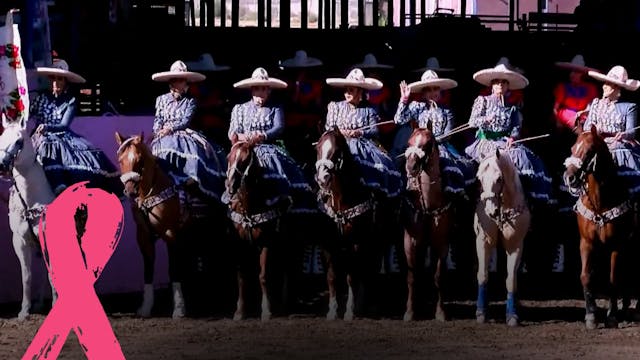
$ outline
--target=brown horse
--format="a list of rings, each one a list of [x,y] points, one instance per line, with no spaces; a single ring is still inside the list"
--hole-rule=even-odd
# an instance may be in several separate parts
[[[407,262],[407,280],[408,292],[404,321],[410,321],[414,319],[414,286],[417,269],[423,264],[428,240],[431,246],[431,264],[435,265],[433,278],[437,294],[437,298],[435,314],[436,319],[442,321],[447,320],[443,305],[441,276],[446,267],[446,260],[449,248],[448,238],[451,232],[453,224],[453,208],[450,201],[445,194],[440,171],[440,156],[436,139],[430,129],[416,128],[408,140],[408,147],[405,153],[406,162],[405,167],[408,182],[407,203],[411,212],[410,219],[405,220],[404,249]]]
[[[178,192],[173,181],[160,167],[156,159],[144,141],[143,134],[125,138],[116,131],[115,136],[118,146],[117,155],[125,194],[132,199],[132,211],[137,227],[137,242],[142,253],[144,264],[144,292],[142,305],[138,310],[138,315],[145,317],[150,316],[154,301],[154,290],[153,286],[155,255],[155,235],[166,241],[169,259],[169,275],[172,285],[174,307],[173,312],[173,318],[184,317],[186,313],[181,283],[180,260],[180,254],[178,250],[178,241],[179,233],[183,224],[181,220],[183,215]]]
[[[244,245],[252,251],[257,247],[259,251],[259,281],[262,294],[261,303],[261,319],[265,321],[271,319],[271,298],[267,280],[268,270],[267,265],[273,254],[269,250],[275,245],[271,240],[279,235],[280,223],[283,211],[280,207],[267,205],[264,196],[261,196],[264,184],[260,166],[253,148],[253,144],[249,142],[239,141],[232,146],[227,158],[229,166],[227,172],[226,190],[230,198],[229,205],[230,215],[238,234]],[[246,270],[252,263],[242,262],[238,271],[238,293],[237,306],[234,316],[234,320],[240,320],[245,318],[245,296],[246,288],[245,284]]]
[[[320,188],[319,193],[324,211],[334,222],[338,236],[331,236],[323,245],[326,262],[327,278],[329,293],[329,308],[327,319],[336,320],[338,307],[336,285],[336,273],[344,267],[349,292],[343,320],[353,320],[355,305],[354,289],[365,280],[367,275],[374,272],[380,261],[376,261],[379,250],[375,243],[376,236],[374,226],[374,203],[372,195],[360,182],[360,173],[358,166],[349,150],[346,140],[339,130],[335,129],[326,132],[321,136],[316,146],[317,155],[315,179]]]
[[[580,276],[584,294],[586,311],[585,320],[587,329],[594,329],[597,325],[595,314],[597,308],[591,287],[591,275],[594,250],[603,244],[603,250],[608,251],[609,263],[609,275],[610,295],[606,323],[607,327],[617,327],[617,301],[621,288],[622,262],[634,228],[634,218],[633,205],[629,199],[627,188],[622,183],[617,173],[617,167],[604,140],[597,132],[596,127],[580,134],[571,149],[571,155],[565,162],[566,171],[563,176],[565,183],[579,198],[575,206],[580,237],[580,251],[582,267]]]

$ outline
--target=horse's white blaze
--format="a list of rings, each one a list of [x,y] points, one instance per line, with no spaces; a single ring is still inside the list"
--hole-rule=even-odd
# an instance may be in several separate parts
[[[321,146],[321,160],[317,162],[316,166],[318,173],[318,179],[326,179],[330,176],[328,172],[330,167],[329,164],[332,164],[328,158],[330,153],[333,149],[333,146],[330,140],[325,140]],[[323,164],[328,166],[317,166]]]
[[[333,148],[333,146],[331,142],[327,140],[325,140],[322,145],[321,150],[322,150],[321,157],[323,159],[328,159],[329,153]]]
[[[128,161],[131,163],[135,161],[135,153],[133,151],[129,150],[127,157]]]
[[[583,144],[583,141],[580,141],[576,146],[576,150],[579,151]]]

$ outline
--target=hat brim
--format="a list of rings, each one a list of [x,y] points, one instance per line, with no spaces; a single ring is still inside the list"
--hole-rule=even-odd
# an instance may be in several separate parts
[[[316,58],[308,57],[306,61],[303,63],[298,62],[293,59],[289,59],[282,61],[280,61],[279,66],[283,68],[304,68],[322,66],[323,62],[320,60]]]
[[[367,64],[362,63],[358,64],[356,64],[352,67],[354,68],[367,69],[391,69],[395,68],[391,65],[383,64]]]
[[[578,65],[568,62],[557,62],[554,64],[558,67],[569,70],[587,73],[587,72],[592,71],[596,71],[600,72],[597,69],[585,66]]]
[[[424,67],[422,68],[421,68],[413,70],[413,72],[420,72],[422,73],[428,70],[431,70],[437,72],[452,72],[456,70],[453,68],[438,68],[428,67]]]
[[[212,72],[227,71],[231,69],[231,67],[229,66],[223,66],[225,65],[217,66],[217,65],[212,67],[210,66],[201,66],[197,63],[187,63],[187,68],[193,70],[193,71]]]
[[[206,79],[205,75],[200,73],[188,71],[184,72],[179,72],[168,71],[164,72],[157,73],[152,75],[152,80],[160,82],[167,82],[173,79],[184,79],[188,82],[197,82],[202,81]]]
[[[69,82],[76,83],[84,83],[87,81],[83,77],[75,73],[70,71],[57,68],[38,67],[36,72],[40,75],[47,76],[62,76],[66,78]]]
[[[528,86],[529,82],[527,78],[517,72],[509,70],[498,71],[492,68],[478,71],[473,75],[473,79],[483,85],[487,86],[491,86],[492,81],[496,79],[503,79],[509,81],[509,89],[516,90],[522,89]]]
[[[280,89],[284,89],[288,87],[287,83],[279,79],[274,78],[270,78],[267,80],[260,80],[248,78],[235,83],[233,88],[250,88],[256,86],[266,86],[271,88]]]
[[[446,90],[454,88],[458,85],[456,81],[451,79],[440,78],[438,79],[433,79],[421,81],[414,82],[408,85],[408,87],[412,93],[417,92],[421,90],[426,87],[437,87],[442,90]]]
[[[330,78],[326,79],[326,83],[331,86],[343,88],[344,87],[356,87],[361,88],[367,90],[377,90],[383,88],[383,83],[377,79],[369,78],[365,78],[365,82],[361,82],[340,78]]]
[[[618,79],[613,78],[609,77],[605,74],[595,71],[588,71],[588,75],[597,80],[604,82],[609,82],[617,85],[627,90],[634,91],[638,90],[640,87],[640,81],[633,79],[629,79],[625,82],[623,82]]]

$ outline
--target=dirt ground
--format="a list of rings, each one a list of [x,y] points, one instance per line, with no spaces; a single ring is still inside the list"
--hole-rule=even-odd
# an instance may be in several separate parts
[[[443,323],[431,319],[405,323],[398,318],[382,319],[357,319],[352,322],[337,321],[329,322],[318,316],[305,314],[279,317],[264,323],[255,318],[237,322],[224,318],[191,318],[175,321],[167,317],[139,319],[127,314],[114,314],[109,317],[127,359],[344,359],[416,358],[445,359],[636,359],[640,357],[640,325],[633,323],[622,323],[618,329],[605,329],[601,326],[594,331],[587,331],[581,320],[584,315],[581,301],[575,300],[556,301],[522,301],[522,325],[518,328],[507,328],[503,321],[503,304],[497,304],[491,310],[494,320],[487,324],[478,325],[473,318],[474,305],[470,302],[454,302],[447,304],[451,320]],[[23,323],[11,318],[0,318],[0,359],[16,359],[21,357],[44,319],[44,315],[36,315]],[[59,359],[85,359],[73,333],[68,339]]]

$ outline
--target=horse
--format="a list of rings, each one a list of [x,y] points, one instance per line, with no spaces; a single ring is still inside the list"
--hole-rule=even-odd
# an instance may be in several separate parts
[[[47,205],[51,203],[55,197],[41,164],[37,162],[34,147],[25,127],[18,124],[6,123],[3,118],[3,131],[0,137],[0,172],[4,175],[10,177],[13,183],[10,190],[9,206],[9,225],[12,232],[12,245],[20,263],[22,280],[22,298],[21,309],[18,315],[18,320],[24,320],[29,317],[31,309],[32,259],[34,251],[41,251],[38,239],[39,221]],[[52,307],[57,299],[57,295],[49,274],[52,293]]]
[[[476,319],[478,323],[486,322],[488,269],[491,254],[498,242],[502,242],[503,247],[507,256],[507,270],[506,287],[507,291],[506,312],[506,322],[508,326],[518,326],[519,322],[516,309],[517,271],[521,260],[523,243],[531,222],[531,215],[524,194],[521,182],[515,166],[508,154],[496,148],[495,154],[490,154],[480,161],[477,173],[481,192],[474,216],[474,228],[476,235],[476,245],[478,264],[477,278],[478,288]]]
[[[633,205],[626,188],[617,174],[617,168],[605,141],[597,132],[596,127],[591,127],[590,131],[583,131],[577,138],[571,149],[571,156],[564,161],[566,169],[563,175],[564,182],[574,194],[580,196],[574,208],[577,214],[577,223],[580,236],[581,278],[585,302],[585,324],[587,329],[595,329],[597,325],[595,314],[597,308],[591,287],[591,276],[594,252],[601,244],[609,256],[609,304],[605,326],[610,327],[617,327],[617,302],[620,289],[622,264],[634,230],[635,220]]]
[[[226,190],[229,197],[229,213],[241,242],[239,247],[240,254],[247,253],[242,250],[252,251],[257,247],[259,251],[259,283],[261,291],[261,321],[269,321],[272,317],[271,293],[268,281],[268,265],[275,254],[269,251],[277,245],[274,239],[278,237],[281,229],[281,220],[287,211],[276,204],[270,206],[260,190],[265,186],[257,155],[253,152],[254,143],[237,140],[232,146],[227,158],[229,166],[227,170]],[[236,308],[233,319],[237,321],[245,318],[246,277],[248,268],[250,264],[245,258],[241,258],[238,270],[238,296]]]
[[[157,159],[144,141],[144,133],[126,138],[116,131],[115,138],[118,145],[117,156],[125,195],[132,199],[132,211],[136,225],[136,238],[143,257],[144,267],[144,284],[143,301],[136,313],[142,317],[150,317],[154,302],[154,287],[155,243],[156,235],[165,241],[168,250],[169,266],[169,277],[172,284],[173,308],[172,318],[177,319],[186,316],[186,307],[182,289],[183,261],[182,241],[197,219],[206,217],[207,213],[192,211],[197,204],[204,208],[203,200],[192,197],[175,184],[172,178],[161,167]]]
[[[375,271],[380,262],[376,260],[379,250],[375,243],[376,236],[375,223],[375,203],[372,194],[360,183],[360,171],[350,151],[345,138],[338,129],[332,129],[321,135],[316,146],[317,155],[315,180],[319,188],[319,197],[323,211],[332,219],[338,236],[333,236],[323,244],[323,252],[325,256],[327,282],[329,293],[329,309],[326,316],[328,320],[337,320],[338,301],[335,281],[339,270],[344,267],[348,291],[344,320],[349,321],[354,319],[355,302],[354,289],[366,279],[366,275]]]
[[[405,167],[409,188],[406,195],[406,200],[410,214],[404,225],[404,248],[407,265],[407,284],[408,290],[404,321],[410,321],[414,319],[415,281],[417,267],[423,265],[427,241],[430,241],[432,259],[431,264],[435,265],[433,281],[437,292],[437,298],[435,310],[435,319],[442,321],[446,320],[446,316],[443,306],[441,275],[446,269],[446,260],[449,250],[449,244],[448,239],[453,228],[453,209],[452,204],[445,193],[440,170],[440,155],[436,140],[430,127],[426,129],[418,128],[414,130],[408,141],[408,147],[405,153]]]

